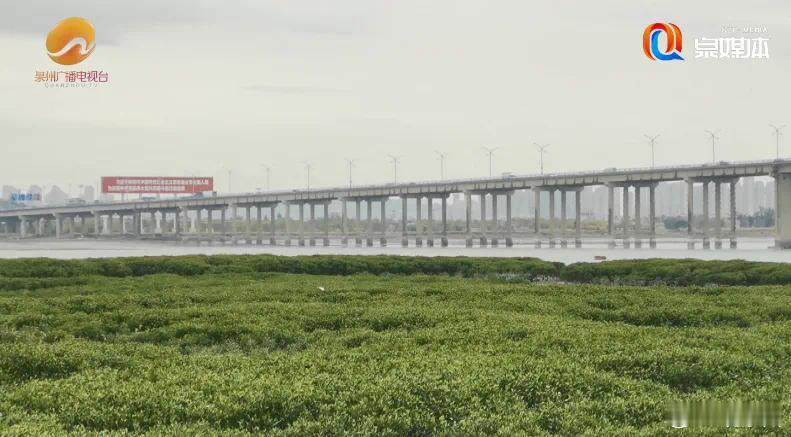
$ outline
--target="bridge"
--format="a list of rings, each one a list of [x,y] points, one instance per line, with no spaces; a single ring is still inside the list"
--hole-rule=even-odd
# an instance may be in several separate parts
[[[645,241],[653,248],[656,244],[655,187],[660,183],[683,181],[687,183],[688,247],[693,248],[698,241],[704,248],[719,247],[726,241],[730,247],[736,247],[736,184],[742,176],[772,176],[775,180],[775,248],[791,248],[791,160],[734,162],[593,171],[397,183],[299,190],[285,190],[215,196],[100,203],[29,208],[0,211],[0,235],[12,238],[29,238],[53,235],[58,239],[78,235],[100,238],[127,237],[258,244],[309,245],[329,245],[331,236],[339,238],[342,244],[373,246],[376,238],[383,247],[388,241],[385,207],[388,202],[401,200],[402,206],[400,225],[401,245],[434,246],[437,235],[441,246],[448,246],[447,198],[454,193],[463,194],[466,205],[465,229],[462,236],[468,248],[476,242],[482,246],[513,246],[512,195],[516,190],[531,190],[535,197],[533,232],[536,245],[565,246],[571,243],[578,247],[582,245],[580,201],[584,186],[605,186],[608,190],[607,237],[610,245],[639,246]],[[703,184],[703,229],[693,229],[693,186]],[[340,228],[331,233],[328,211],[332,202],[341,202]],[[617,233],[613,206],[617,188],[621,190],[623,211],[621,232]],[[728,191],[730,209],[727,229],[722,229],[722,191],[726,186]],[[540,210],[541,192],[548,192],[549,219],[541,223]],[[477,229],[473,229],[472,196],[480,197],[480,218]],[[417,215],[414,231],[408,225],[407,202],[415,202]],[[575,203],[573,229],[567,229],[567,204],[572,196]],[[641,222],[642,191],[647,191],[648,221],[645,228]],[[381,226],[372,220],[374,204],[381,209]],[[499,200],[505,201],[505,218],[497,218]],[[630,193],[634,194],[634,218],[630,219]],[[348,212],[350,202],[355,208],[355,220],[351,221]],[[322,220],[319,224],[314,210],[322,207]],[[238,207],[246,212],[241,221],[236,220]],[[366,221],[361,220],[361,205],[367,208]],[[439,205],[439,221],[435,224],[434,207]],[[709,183],[714,187],[713,206],[709,194]],[[490,215],[486,213],[487,198],[491,200]]]

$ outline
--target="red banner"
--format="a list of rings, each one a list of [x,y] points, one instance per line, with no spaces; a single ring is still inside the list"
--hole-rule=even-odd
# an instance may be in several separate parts
[[[208,191],[213,191],[213,177],[155,177],[117,176],[107,176],[101,178],[102,184],[102,193],[155,193],[159,194],[170,193],[184,194],[185,193],[196,193]]]

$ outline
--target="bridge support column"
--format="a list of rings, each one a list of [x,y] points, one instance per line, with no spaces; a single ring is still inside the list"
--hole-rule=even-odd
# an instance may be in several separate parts
[[[270,222],[269,235],[270,235],[269,242],[271,246],[276,246],[276,209],[277,205],[273,203],[270,207],[269,222]],[[260,228],[263,230],[263,227]]]
[[[213,214],[214,210],[209,208],[209,209],[205,210],[207,211],[207,234],[212,235],[215,231],[213,221]]]
[[[575,237],[574,244],[576,248],[580,248],[582,246],[581,233],[581,195],[584,189],[580,188],[575,191]]]
[[[703,203],[703,249],[710,249],[710,234],[709,211],[709,182],[707,181],[702,183],[703,187],[702,197]]]
[[[99,236],[100,232],[100,221],[101,217],[98,212],[94,212],[93,215],[94,232],[93,232],[95,236]]]
[[[401,199],[402,207],[401,230],[401,243],[402,247],[408,247],[407,219],[407,197],[402,196]]]
[[[62,218],[59,214],[55,214],[54,216],[55,226],[55,231],[56,239],[60,239],[62,236]]]
[[[133,235],[136,237],[140,237],[141,233],[142,221],[142,214],[139,210],[133,213]],[[72,228],[74,224],[74,219],[72,216]],[[72,231],[73,233],[73,228]]]
[[[466,225],[465,230],[465,247],[472,247],[473,243],[472,234],[472,198],[471,193],[465,191],[465,221]]]
[[[486,218],[486,193],[480,193],[480,240],[480,247],[487,247],[487,241]]]
[[[428,221],[427,228],[427,247],[434,247],[434,240],[433,229],[434,225],[433,220],[433,199],[430,195],[427,198],[427,223]]]
[[[622,188],[622,207],[623,215],[622,213],[623,223],[623,248],[630,248],[630,207],[629,186],[625,184]]]
[[[639,184],[634,187],[635,210],[634,223],[634,242],[635,248],[642,248],[642,242],[641,238],[642,234],[641,223],[641,194],[642,188]]]
[[[491,192],[492,204],[492,231],[491,246],[496,248],[499,244],[498,236],[500,231],[498,221],[497,206],[497,202],[498,192]]]
[[[775,248],[782,249],[787,249],[791,248],[791,173],[774,173],[775,185]]]
[[[341,231],[342,235],[341,239],[341,243],[343,247],[348,247],[348,231],[347,226],[348,228],[347,219],[347,199],[341,197]]]
[[[567,247],[567,228],[566,224],[567,220],[567,192],[564,188],[560,191],[561,203],[561,207],[560,230],[560,243],[561,247]]]
[[[736,187],[737,179],[732,179],[729,184],[729,207],[730,213],[729,217],[730,223],[729,229],[730,241],[730,248],[737,248],[736,227],[736,221],[737,217],[736,210]]]
[[[27,226],[28,222],[26,218],[20,215],[19,220],[20,225],[19,228],[19,234],[20,238],[25,238],[27,233]]]
[[[386,204],[387,198],[383,197],[380,202],[380,216],[382,228],[380,240],[380,247],[387,247],[387,232],[386,209]]]
[[[713,181],[714,186],[715,202],[714,209],[715,207],[714,219],[715,249],[722,249],[722,243],[721,236],[722,238],[721,219],[721,181]]]
[[[441,237],[441,247],[448,247],[447,228],[447,195],[443,194],[441,198],[441,210],[442,208],[441,215],[442,224]]]
[[[227,209],[228,208],[224,207],[221,209],[220,222],[221,241],[224,245],[228,231],[226,220],[226,213]]]
[[[177,239],[180,238],[180,237],[182,230],[181,211],[177,208],[174,213],[174,234]]]
[[[245,240],[246,244],[250,245],[253,243],[252,230],[251,205],[244,206],[245,214]]]
[[[108,214],[110,215],[102,216],[103,222],[102,231],[102,235],[107,235],[111,234],[112,229],[112,214]]]
[[[291,203],[284,203],[285,210],[285,214],[284,218],[285,224],[285,239],[284,244],[287,246],[291,246],[291,232],[290,228],[291,224],[290,225],[291,219]]]
[[[689,238],[687,245],[689,249],[694,249],[695,244],[694,237],[694,227],[693,223],[694,215],[694,181],[688,178],[687,183],[687,202],[688,240]]]
[[[373,247],[373,232],[372,209],[372,204],[373,202],[371,198],[366,199],[367,214],[366,218],[367,222],[366,223],[366,247]]]
[[[419,195],[415,198],[416,200],[416,218],[415,223],[416,229],[415,233],[416,237],[416,241],[415,243],[416,247],[422,247],[423,243],[422,234],[422,199]]]
[[[541,248],[541,240],[540,229],[541,231],[540,222],[540,208],[541,192],[540,188],[535,187],[533,188],[534,198],[534,224],[535,244],[536,248]]]
[[[200,231],[201,220],[202,210],[199,208],[194,211],[195,213],[193,219],[191,223],[190,232],[195,233],[201,232]]]
[[[263,207],[260,205],[256,205],[256,222],[257,226],[255,238],[255,242],[258,246],[262,244],[263,220]]]
[[[361,226],[361,204],[360,206],[361,200],[359,199],[355,199],[355,209],[356,219],[354,228],[355,240],[355,247],[362,247]]]
[[[166,213],[163,211],[159,211],[159,215],[155,219],[155,226],[154,233],[156,234],[160,234],[164,233],[164,229],[166,225]]]
[[[299,212],[298,235],[298,246],[305,246],[304,231],[305,224],[304,221],[305,217],[304,210],[304,203],[300,201],[299,206]]]
[[[557,224],[555,216],[555,190],[553,187],[549,192],[549,204],[550,226],[550,239],[549,245],[552,249],[556,246],[557,240]]]
[[[512,235],[513,231],[512,222],[512,192],[508,192],[505,194],[506,204],[506,230],[505,243],[506,247],[513,247],[513,240]]]
[[[191,222],[190,215],[190,210],[185,207],[184,206],[181,210],[183,219],[181,231],[182,233],[187,232],[189,232]]]
[[[615,247],[614,227],[614,186],[611,184],[607,184],[608,196],[607,226],[607,232],[609,239],[608,245],[611,249]]]
[[[649,248],[653,249],[656,248],[656,191],[655,193],[656,184],[652,183],[649,187]]]
[[[328,214],[329,210],[329,203],[324,201],[323,206],[323,228],[324,234],[322,242],[325,247],[329,246],[329,216]]]
[[[152,235],[156,233],[156,222],[155,211],[151,211],[150,213],[149,224],[149,233]]]
[[[315,204],[311,202],[309,205],[309,211],[310,215],[309,220],[309,245],[312,247],[316,245],[316,240],[315,236],[316,232]]]

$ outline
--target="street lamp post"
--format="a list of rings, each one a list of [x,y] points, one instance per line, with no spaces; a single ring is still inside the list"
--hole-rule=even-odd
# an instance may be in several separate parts
[[[779,147],[779,139],[781,135],[781,131],[786,125],[779,126],[779,127],[772,124],[768,125],[774,130],[774,134],[776,138],[776,156],[778,160],[780,158]]]
[[[492,160],[494,152],[500,148],[498,147],[489,148],[485,147],[481,147],[487,152],[488,156],[489,162],[489,177],[493,177],[492,164]]]
[[[705,133],[706,132],[710,135],[712,144],[712,163],[716,162],[715,155],[715,141],[720,138],[716,135],[721,131],[717,130],[713,132],[705,129]]]
[[[660,135],[661,134],[656,134],[656,135],[652,137],[648,135],[644,135],[649,141],[650,142],[651,152],[651,167],[655,167],[655,144],[656,140]]]
[[[545,144],[543,145],[536,143],[533,144],[539,149],[540,159],[540,174],[544,175],[544,154],[548,148],[550,144]]]

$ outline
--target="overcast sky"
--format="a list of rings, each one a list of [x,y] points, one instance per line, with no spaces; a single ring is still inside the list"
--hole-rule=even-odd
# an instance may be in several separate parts
[[[774,141],[768,123],[791,124],[791,1],[598,1],[594,2],[423,0],[277,1],[170,1],[25,0],[0,13],[0,145],[0,184],[95,184],[101,175],[212,175],[223,192],[227,190],[227,168],[233,169],[233,191],[265,188],[262,164],[272,166],[272,188],[302,188],[305,184],[304,160],[312,162],[311,186],[343,185],[349,176],[344,158],[356,158],[355,183],[391,182],[393,175],[387,154],[400,155],[399,180],[438,179],[440,166],[434,150],[446,152],[445,177],[487,176],[489,164],[482,147],[500,147],[494,158],[494,172],[537,173],[539,156],[533,142],[551,144],[544,166],[550,172],[650,165],[650,150],[643,135],[659,133],[656,165],[710,161],[711,148],[704,129],[721,129],[716,159],[743,160],[774,158]],[[35,71],[65,69],[49,60],[43,43],[53,24],[68,16],[82,16],[95,24],[97,44],[94,54],[72,69],[108,71],[111,83],[96,89],[49,89],[33,81]],[[758,26],[768,31],[746,37],[769,37],[770,60],[694,60],[694,37],[743,36],[723,33],[723,26]],[[642,54],[642,30],[652,22],[674,22],[684,31],[684,62],[652,62]],[[783,154],[791,157],[791,131],[788,127]]]

